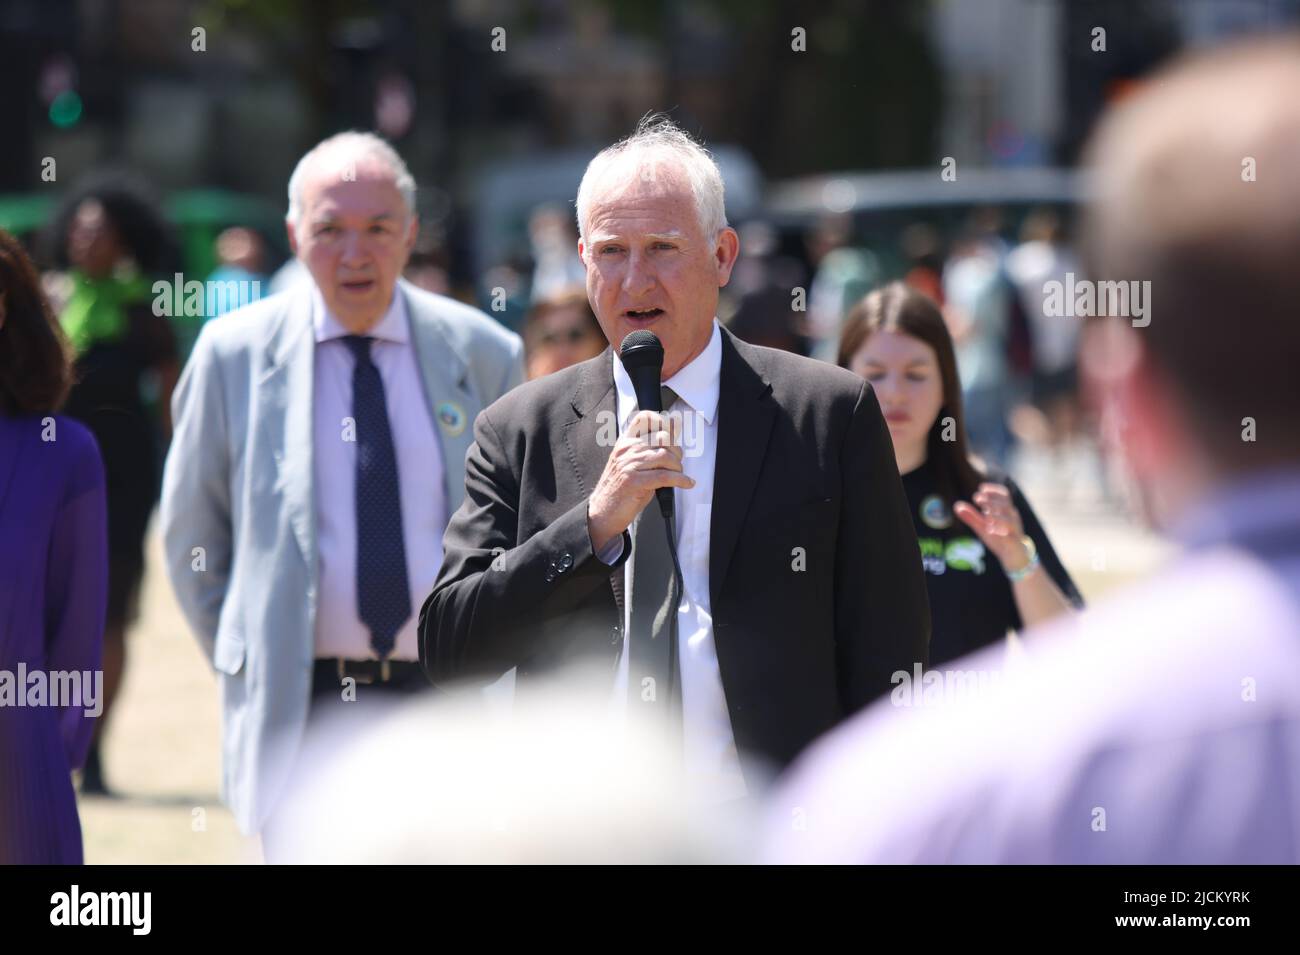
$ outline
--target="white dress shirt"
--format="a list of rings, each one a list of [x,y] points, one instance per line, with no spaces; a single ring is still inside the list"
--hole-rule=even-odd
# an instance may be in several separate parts
[[[683,597],[677,609],[678,649],[682,687],[684,745],[683,756],[687,782],[709,803],[744,797],[746,792],[716,654],[710,602],[710,533],[717,443],[722,345],[720,328],[715,319],[711,339],[703,352],[664,383],[679,396],[671,410],[683,416],[683,471],[697,483],[690,489],[674,488],[677,549],[683,580]],[[613,364],[620,434],[624,433],[637,408],[635,390],[616,353]],[[630,609],[627,605],[624,617],[624,644],[614,687],[616,713],[626,714]],[[621,554],[621,535],[599,556],[610,564]],[[624,567],[624,593],[630,593],[635,549]],[[658,518],[658,505],[653,501],[645,513]]]
[[[374,659],[369,630],[359,618],[356,574],[355,425],[353,417],[352,382],[355,358],[341,337],[351,333],[330,313],[317,290],[312,308],[315,337],[313,417],[314,421],[314,500],[319,561],[319,599],[314,638],[316,658]],[[398,631],[390,660],[418,661],[417,622],[419,604],[431,590],[442,561],[442,539],[448,518],[443,479],[442,452],[410,337],[409,321],[403,296],[397,291],[386,313],[372,331],[371,357],[382,379],[396,459],[408,582],[412,602],[411,615]]]

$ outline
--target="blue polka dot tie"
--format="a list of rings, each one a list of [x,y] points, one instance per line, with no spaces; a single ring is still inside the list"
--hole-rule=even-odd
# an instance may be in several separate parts
[[[392,652],[398,630],[412,613],[401,515],[398,473],[382,378],[371,358],[371,337],[349,335],[342,338],[356,358],[352,380],[356,446],[355,500],[357,537],[357,603],[360,620],[371,630],[371,646],[381,660]]]

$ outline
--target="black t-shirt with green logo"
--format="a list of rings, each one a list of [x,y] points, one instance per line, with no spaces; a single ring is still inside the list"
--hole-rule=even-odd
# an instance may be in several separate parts
[[[1008,630],[1021,630],[1022,624],[1012,591],[1012,586],[996,556],[988,552],[973,530],[953,514],[950,502],[941,497],[932,465],[928,462],[902,476],[919,543],[926,577],[932,624],[929,658],[933,668],[1005,638]],[[987,480],[1006,485],[1019,512],[1026,535],[1034,541],[1044,569],[1069,601],[1082,608],[1083,600],[1052,547],[1050,541],[1018,486],[1007,475],[993,474]]]

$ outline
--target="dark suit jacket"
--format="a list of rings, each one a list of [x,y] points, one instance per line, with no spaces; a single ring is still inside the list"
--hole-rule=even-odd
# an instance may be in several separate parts
[[[784,767],[816,737],[891,687],[891,674],[927,662],[929,614],[919,549],[888,433],[871,387],[848,371],[791,354],[746,344],[724,331],[709,569],[713,636],[737,748]],[[587,501],[612,450],[596,441],[601,424],[608,428],[617,403],[610,349],[601,356],[513,389],[478,416],[466,464],[466,497],[446,530],[444,563],[419,620],[420,661],[433,682],[494,678],[517,666],[520,682],[583,658],[597,657],[612,673],[622,647],[621,582],[631,538],[612,569],[594,556],[587,526]]]

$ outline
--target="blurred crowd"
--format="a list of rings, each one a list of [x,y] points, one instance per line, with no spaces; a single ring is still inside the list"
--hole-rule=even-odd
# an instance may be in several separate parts
[[[719,320],[741,340],[835,362],[844,318],[868,291],[897,278],[939,304],[955,343],[971,440],[978,454],[1005,465],[1020,441],[1060,449],[1090,433],[1079,395],[1078,360],[1083,323],[1055,320],[1043,306],[1046,285],[1080,271],[1067,228],[1072,210],[1047,205],[1014,210],[976,207],[953,229],[920,220],[902,226],[885,244],[856,235],[853,215],[827,213],[804,229],[780,228],[760,218],[739,225],[742,255],[730,284],[721,293]],[[42,271],[46,292],[79,353],[112,336],[114,308],[155,303],[154,282],[189,278],[176,232],[154,194],[128,172],[94,173],[67,196],[46,229],[24,238]],[[455,275],[445,235],[422,230],[403,275],[412,285],[474,304],[526,339],[530,379],[597,355],[606,345],[587,300],[572,211],[556,203],[544,203],[528,216],[526,252],[483,268],[480,275]],[[210,253],[217,266],[204,276],[201,306],[166,312],[169,322],[155,321],[141,352],[143,400],[165,417],[166,395],[203,322],[244,302],[220,292],[235,282],[248,300],[282,291],[308,276],[296,257],[277,260],[277,246],[253,226],[232,223],[218,233]],[[189,296],[167,287],[167,302]]]

